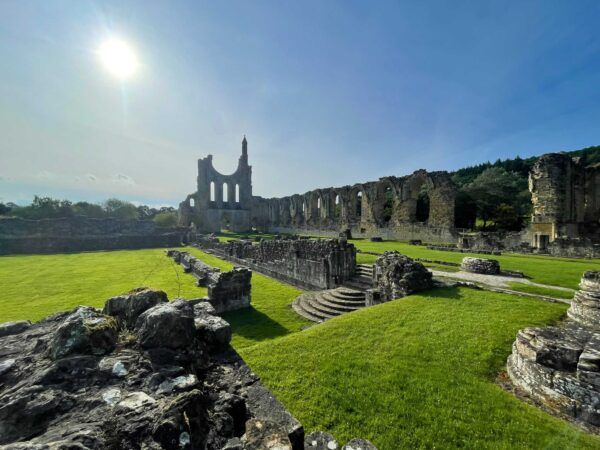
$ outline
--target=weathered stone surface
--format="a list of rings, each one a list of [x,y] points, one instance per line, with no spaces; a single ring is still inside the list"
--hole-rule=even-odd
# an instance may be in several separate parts
[[[195,330],[193,310],[192,306],[182,300],[171,303],[166,303],[160,304],[149,309],[142,313],[137,320],[135,330],[139,337],[140,344],[145,348],[156,348],[160,347],[174,349],[182,348],[188,346],[193,339],[195,334]]]
[[[580,283],[580,289],[576,293],[567,312],[569,317],[587,327],[600,332],[600,272],[592,271],[586,271],[583,276]]]
[[[50,354],[55,360],[76,353],[90,353],[94,355],[102,355],[110,352],[114,349],[117,339],[117,325],[115,320],[111,317],[101,314],[95,309],[90,307],[80,306],[67,316],[63,322],[56,331],[52,340],[50,350]]]
[[[152,290],[147,288],[139,288],[127,294],[110,298],[105,304],[103,311],[104,314],[112,316],[116,318],[118,322],[128,328],[133,328],[139,316],[145,311],[161,303],[167,303],[167,294],[163,291]]]
[[[220,317],[202,313],[194,321],[197,334],[202,340],[214,345],[221,346],[229,344],[232,335],[230,324]]]
[[[318,431],[312,433],[305,438],[305,450],[338,450],[339,448],[338,443],[332,435],[328,433]]]
[[[473,273],[496,275],[500,274],[500,265],[498,261],[493,259],[480,258],[468,257],[464,257],[461,263],[461,270]]]
[[[0,337],[17,334],[22,332],[28,329],[31,325],[31,321],[15,321],[13,322],[8,322],[0,324]]]
[[[138,319],[139,326],[132,330],[96,309],[80,307],[70,312],[56,314],[40,321],[19,334],[0,337],[3,358],[0,362],[0,444],[12,449],[129,449],[138,448],[159,449],[224,448],[244,450],[278,448],[303,449],[303,428],[265,388],[234,351],[227,346],[216,349],[193,330],[193,305],[179,300],[172,303],[160,303],[142,313]],[[145,352],[140,344],[148,339],[147,330],[153,345],[162,345],[162,351],[172,353],[171,362],[163,364],[152,357],[155,347]],[[106,330],[115,327],[124,335],[118,346],[105,337]],[[180,337],[187,334],[191,318],[192,334],[185,342]],[[54,348],[60,349],[60,360],[50,357]],[[202,319],[210,323],[205,312]],[[102,329],[104,334],[95,336]]]
[[[391,252],[386,252],[376,260],[374,267],[373,284],[374,288],[366,291],[366,304],[367,306],[403,297],[407,295],[427,289],[432,287],[432,274],[421,263],[414,260],[395,251]]]
[[[557,327],[535,328],[528,328],[519,331],[512,352],[507,361],[507,371],[513,383],[522,390],[551,409],[571,417],[576,421],[595,427],[593,431],[598,432],[600,424],[600,336],[596,314],[597,301],[600,296],[599,274],[595,272],[585,272],[578,291],[568,312],[571,319]]]

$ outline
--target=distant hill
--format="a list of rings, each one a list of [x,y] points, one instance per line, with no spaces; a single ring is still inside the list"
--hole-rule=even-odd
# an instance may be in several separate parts
[[[503,160],[499,159],[493,163],[488,162],[463,168],[451,173],[454,181],[461,187],[471,182],[480,174],[487,169],[493,167],[500,167],[510,172],[514,172],[527,179],[530,170],[533,165],[540,156],[536,156],[523,159],[518,156],[516,158]],[[600,163],[600,146],[592,146],[583,149],[565,152],[573,157],[583,157],[586,165]]]

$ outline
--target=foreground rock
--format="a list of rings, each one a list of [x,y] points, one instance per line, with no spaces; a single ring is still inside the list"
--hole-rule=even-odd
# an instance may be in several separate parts
[[[374,288],[366,291],[366,305],[368,306],[384,302],[403,297],[407,295],[431,288],[433,284],[432,279],[432,274],[421,263],[414,260],[395,251],[385,253],[377,259],[373,267],[373,284]]]
[[[552,411],[570,418],[586,426],[594,432],[599,433],[600,421],[600,323],[598,312],[600,308],[600,272],[586,272],[581,281],[580,287],[568,311],[569,319],[559,326],[540,328],[528,328],[519,331],[512,352],[507,361],[507,371],[512,381],[517,388]]]
[[[302,426],[261,383],[229,345],[231,330],[226,321],[212,314],[215,310],[204,302],[178,300],[169,303],[164,292],[138,289],[126,295],[108,299],[103,311],[85,306],[50,316],[35,324],[4,325],[6,332],[0,339],[0,447],[14,449],[257,449],[304,449],[304,432]]]

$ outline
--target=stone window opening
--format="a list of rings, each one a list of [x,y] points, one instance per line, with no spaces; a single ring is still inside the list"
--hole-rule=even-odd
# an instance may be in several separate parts
[[[363,195],[362,191],[359,191],[356,196],[356,215],[357,217],[361,217],[362,215],[362,203]]]
[[[222,192],[222,201],[225,203],[227,203],[229,199],[228,198],[228,187],[227,183],[223,183]]]
[[[340,198],[338,194],[336,194],[334,202],[334,218],[338,219],[341,215],[341,209]]]
[[[210,201],[213,202],[214,202],[216,198],[215,188],[215,184],[216,183],[212,182],[210,184]]]
[[[391,220],[393,213],[393,192],[391,187],[387,186],[384,192],[384,202],[382,214],[383,222],[387,224]]]
[[[189,206],[192,208],[196,207],[195,206],[195,200],[194,198],[190,198],[189,201]]]
[[[415,217],[416,221],[421,222],[427,222],[429,218],[430,210],[430,199],[427,186],[423,185],[418,195],[417,199]]]
[[[235,187],[235,202],[238,203],[240,202],[240,193],[239,184],[236,184]]]

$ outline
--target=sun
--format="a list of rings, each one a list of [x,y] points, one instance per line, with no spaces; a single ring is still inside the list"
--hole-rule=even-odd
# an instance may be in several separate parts
[[[109,72],[116,77],[122,80],[127,79],[134,75],[138,68],[138,61],[135,53],[131,47],[125,42],[116,38],[110,38],[101,44],[98,50],[98,54],[102,63]]]

